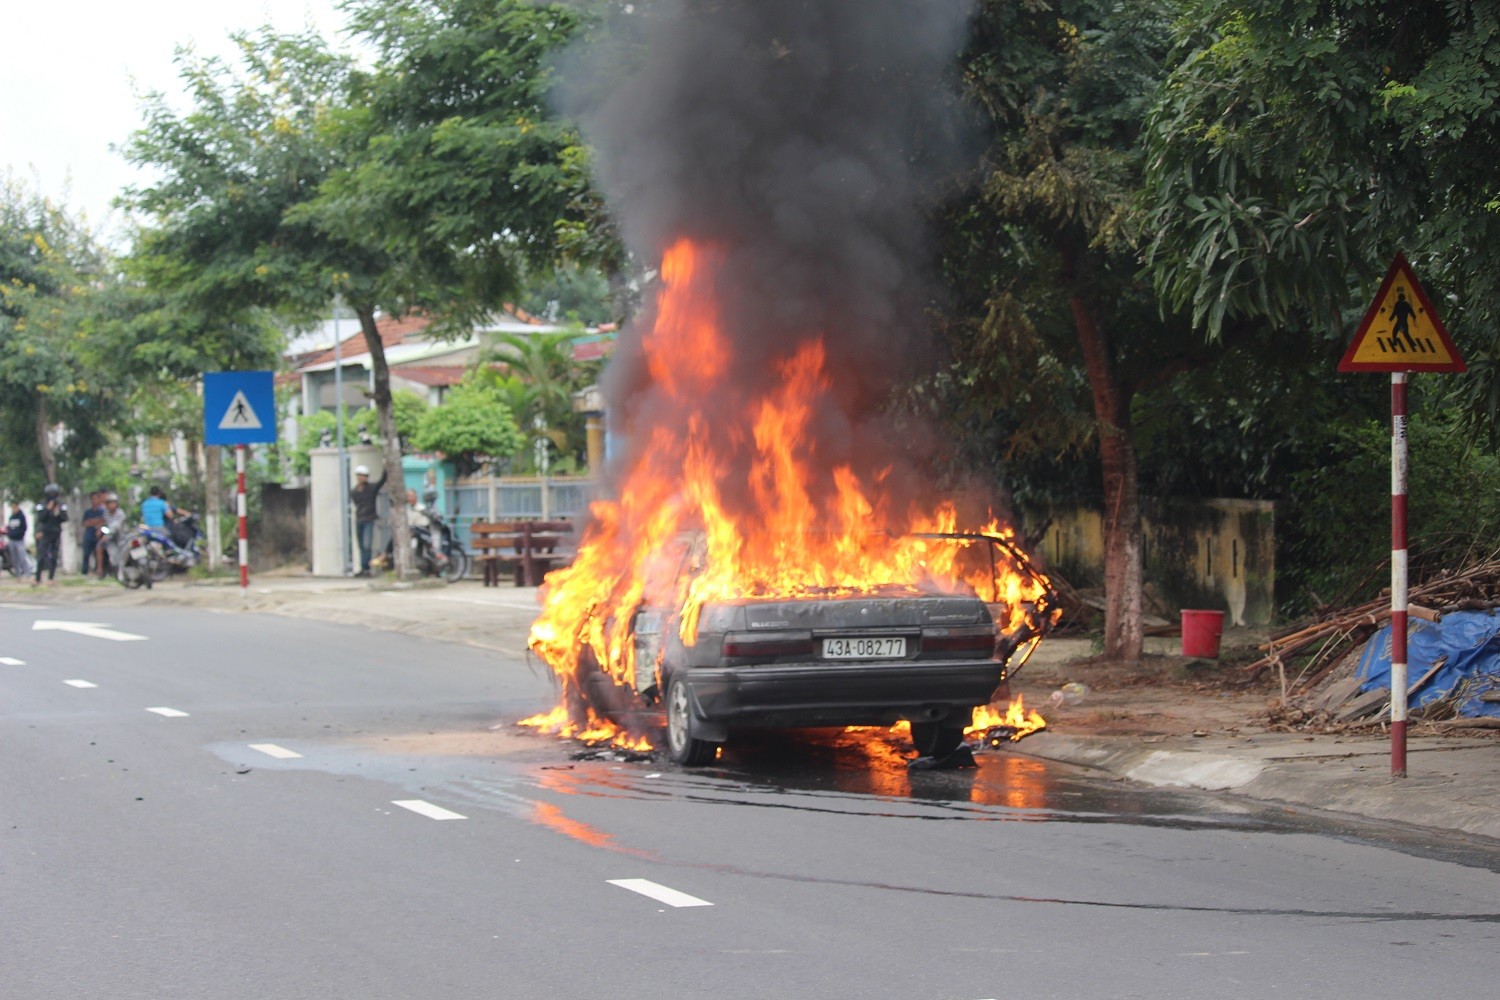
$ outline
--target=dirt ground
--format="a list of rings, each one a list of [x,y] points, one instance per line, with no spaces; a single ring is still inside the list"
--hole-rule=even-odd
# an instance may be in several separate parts
[[[1266,671],[1258,682],[1246,685],[1242,666],[1265,655],[1256,647],[1268,639],[1265,630],[1235,629],[1225,632],[1218,660],[1181,656],[1180,638],[1148,638],[1143,663],[1134,668],[1100,662],[1092,638],[1064,635],[1048,637],[1011,681],[1011,691],[1024,697],[1027,707],[1039,709],[1052,731],[1083,736],[1131,736],[1152,739],[1180,736],[1248,737],[1271,732],[1315,734],[1351,732],[1378,735],[1385,731],[1383,717],[1379,712],[1360,722],[1336,724],[1326,715],[1296,712],[1297,698],[1283,710],[1279,676]],[[1500,742],[1500,730],[1466,727],[1457,722],[1429,722],[1418,716],[1412,719],[1411,736],[1452,736]]]
[[[1251,735],[1268,731],[1270,706],[1280,693],[1275,683],[1243,686],[1243,674],[1234,667],[1260,654],[1253,648],[1266,637],[1255,630],[1235,629],[1225,634],[1219,660],[1181,656],[1178,638],[1148,638],[1142,664],[1134,668],[1097,661],[1094,641],[1087,637],[1055,636],[1045,639],[1027,663],[1012,678],[1012,693],[1024,697],[1027,707],[1039,710],[1054,731],[1079,735],[1164,736]]]

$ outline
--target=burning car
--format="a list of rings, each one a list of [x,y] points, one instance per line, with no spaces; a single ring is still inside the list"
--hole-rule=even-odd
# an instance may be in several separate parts
[[[737,729],[911,722],[913,740],[924,754],[940,754],[961,739],[971,709],[985,703],[1055,619],[1058,610],[1047,580],[1021,551],[1015,535],[979,496],[937,497],[915,466],[896,462],[887,440],[855,429],[842,410],[823,335],[811,333],[753,365],[740,364],[719,320],[717,290],[724,273],[721,250],[682,241],[665,254],[653,322],[638,342],[637,373],[650,387],[631,408],[634,444],[619,465],[611,496],[594,500],[575,562],[548,575],[528,644],[559,680],[562,704],[523,723],[565,736],[649,749],[664,725],[670,757],[684,763],[704,763]]]
[[[665,729],[667,756],[681,765],[709,763],[735,731],[909,723],[912,743],[921,756],[944,756],[959,746],[978,706],[987,705],[1051,625],[1056,600],[1023,554],[1003,536],[934,531],[891,542],[917,551],[927,569],[917,581],[867,585],[856,591],[818,590],[776,597],[727,596],[699,603],[638,607],[624,631],[636,667],[633,687],[620,683],[590,651],[583,656],[577,692],[609,721],[632,733]],[[671,593],[687,596],[709,571],[710,552],[705,535],[675,540],[664,560],[677,563]],[[1036,584],[1026,599],[1014,604],[1005,597],[1004,578],[1018,571]]]
[[[1027,626],[1002,634],[995,621],[1008,619],[1010,608],[993,608],[977,595],[875,585],[866,593],[831,596],[808,595],[777,599],[731,599],[667,613],[644,609],[636,620],[637,661],[657,664],[644,695],[664,705],[667,753],[677,764],[707,764],[735,729],[875,725],[909,721],[913,745],[923,756],[943,756],[958,747],[977,707],[988,703],[1006,679],[1009,660],[1024,645],[1028,652],[1042,633]],[[993,567],[993,550],[1006,547],[1003,539],[975,534],[931,534],[917,537],[978,552]],[[1050,618],[1034,603],[1025,618],[1041,626]],[[695,574],[702,549],[689,555],[684,571]],[[676,626],[695,610],[696,625],[688,631]]]

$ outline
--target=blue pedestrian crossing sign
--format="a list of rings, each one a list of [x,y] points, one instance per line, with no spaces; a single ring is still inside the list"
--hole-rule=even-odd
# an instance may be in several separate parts
[[[238,445],[275,442],[277,438],[277,422],[274,398],[273,373],[269,371],[204,372],[203,379],[204,422],[204,443],[208,445]]]

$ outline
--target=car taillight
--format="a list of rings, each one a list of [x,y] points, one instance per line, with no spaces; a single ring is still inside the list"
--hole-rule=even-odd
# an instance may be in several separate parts
[[[932,628],[924,629],[922,639],[922,649],[927,652],[970,652],[982,654],[987,656],[993,653],[996,641],[996,631],[992,625],[952,628]]]
[[[813,639],[810,631],[791,632],[779,631],[767,633],[730,632],[725,635],[723,645],[723,655],[727,658],[758,658],[795,655],[811,655],[813,651]]]

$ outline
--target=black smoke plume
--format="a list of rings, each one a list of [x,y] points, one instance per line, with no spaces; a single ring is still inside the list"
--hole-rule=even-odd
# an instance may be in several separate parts
[[[813,447],[820,465],[848,464],[864,477],[892,463],[901,447],[879,415],[894,379],[929,369],[934,359],[923,313],[931,295],[931,248],[924,214],[936,189],[952,172],[963,145],[954,82],[971,6],[968,0],[674,0],[625,6],[603,41],[570,56],[562,71],[573,83],[570,101],[595,157],[596,174],[628,246],[653,266],[667,247],[685,237],[720,250],[715,294],[744,392],[751,397],[776,381],[775,362],[814,333],[823,336],[835,393],[817,417]],[[640,336],[654,321],[649,303],[622,337],[605,387],[615,441],[629,447],[653,421],[682,419],[660,411],[639,354]],[[742,422],[741,399],[702,399],[709,418],[724,423]]]

